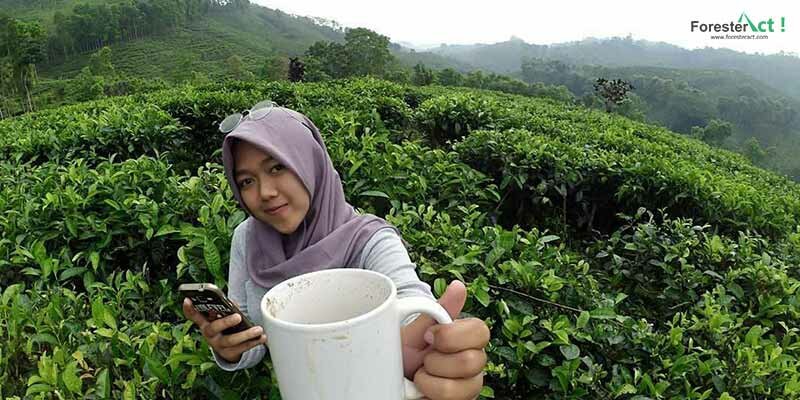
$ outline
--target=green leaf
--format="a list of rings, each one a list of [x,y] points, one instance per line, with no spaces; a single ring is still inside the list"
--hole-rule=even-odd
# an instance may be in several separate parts
[[[60,281],[64,281],[69,279],[75,276],[78,276],[84,273],[87,269],[86,267],[71,267],[65,270],[64,270],[60,273],[59,278]]]
[[[104,310],[103,316],[103,320],[106,324],[106,325],[110,327],[114,330],[117,330],[117,326],[115,318],[112,312],[106,307]]]
[[[572,374],[571,374],[569,370],[562,365],[551,370],[552,375],[558,379],[559,385],[562,391],[566,393],[569,387],[570,378]]]
[[[539,238],[538,242],[541,244],[545,244],[560,239],[560,237],[555,235],[549,235]]]
[[[383,198],[389,199],[390,197],[385,193],[380,191],[372,190],[368,190],[370,191],[366,191],[359,193],[359,196],[382,197]]]
[[[31,252],[34,257],[35,261],[37,261],[40,265],[44,263],[47,259],[47,254],[45,244],[41,241],[37,240],[34,244],[33,249],[32,247]]]
[[[109,338],[114,337],[115,333],[113,330],[106,328],[99,328],[96,330],[96,334],[100,336]]]
[[[30,342],[35,343],[47,343],[56,346],[59,344],[57,338],[53,335],[49,333],[38,333],[30,337]]]
[[[15,298],[21,290],[23,286],[20,282],[9,286],[4,290],[2,297],[2,305],[7,307],[11,298]]]
[[[475,295],[479,302],[485,307],[489,306],[490,301],[490,297],[487,291],[476,291]]]
[[[102,323],[109,327],[116,331],[117,325],[113,313],[105,306],[101,297],[97,297],[92,300],[92,318],[97,326],[98,328],[102,328]]]
[[[347,175],[352,176],[357,169],[364,163],[364,159],[358,159],[354,161],[352,161],[353,165],[349,168]]]
[[[615,398],[620,396],[624,394],[636,394],[637,392],[636,388],[632,385],[628,383],[629,384],[625,384],[619,388],[615,391],[614,396]]]
[[[492,388],[488,386],[483,386],[480,392],[480,396],[482,397],[489,398],[494,398],[494,392]]]
[[[97,374],[96,385],[96,392],[100,398],[109,398],[111,393],[111,387],[109,378],[109,374],[107,369],[103,369]]]
[[[472,292],[475,297],[484,307],[488,307],[491,300],[490,299],[488,291],[489,289],[488,284],[485,277],[481,276],[476,279],[469,285],[468,290],[470,292]]]
[[[495,240],[495,246],[503,252],[511,251],[516,244],[517,234],[511,231],[503,231]]]
[[[123,400],[135,400],[136,391],[132,381],[128,381],[126,382],[125,383],[125,387],[123,393],[123,397],[122,395]]]
[[[526,349],[530,351],[533,354],[537,354],[543,350],[545,348],[551,345],[553,343],[546,341],[541,342],[537,343],[534,343],[528,340],[525,344]]]
[[[93,270],[96,271],[98,270],[100,260],[100,256],[98,252],[95,251],[90,254],[90,261],[92,265]]]
[[[434,282],[434,291],[437,298],[441,297],[444,292],[445,292],[447,285],[446,280],[443,278],[437,278]]]
[[[590,311],[591,317],[595,319],[614,319],[617,315],[613,308],[599,308]]]
[[[93,299],[91,303],[91,310],[92,318],[95,324],[98,328],[102,327],[103,320],[104,318],[105,308],[100,297],[96,297],[98,298]]]
[[[508,319],[504,321],[504,327],[510,332],[515,335],[523,329],[522,325],[518,322],[512,319]]]
[[[29,386],[27,390],[25,395],[26,397],[31,395],[32,394],[48,392],[52,392],[54,388],[50,385],[46,383],[38,383],[31,386]]]
[[[721,281],[724,281],[724,279],[721,275],[714,271],[710,270],[705,270],[704,273],[717,279]]]
[[[745,343],[749,344],[752,347],[757,347],[763,331],[762,327],[760,325],[756,325],[751,327],[746,335],[745,339]]]
[[[150,356],[145,356],[145,361],[147,366],[150,371],[155,376],[164,383],[168,385],[171,384],[168,371],[163,363],[154,359]]]
[[[739,285],[735,283],[731,282],[728,286],[727,289],[732,292],[737,299],[744,299],[744,292],[743,288]]]
[[[583,328],[587,325],[590,318],[590,314],[586,311],[582,311],[577,321],[577,325],[576,325],[579,329]]]
[[[82,382],[78,375],[77,366],[75,362],[69,362],[62,373],[62,379],[65,385],[70,392],[75,393],[81,393]]]
[[[75,225],[75,221],[71,218],[67,218],[66,220],[65,218],[65,223],[69,232],[70,232],[73,237],[78,237],[78,233],[77,229]]]
[[[158,237],[169,234],[173,233],[180,232],[180,229],[175,228],[170,225],[165,225],[161,227],[160,227],[154,236],[154,237]]]
[[[577,358],[580,354],[580,350],[577,345],[571,344],[569,345],[563,345],[559,347],[559,348],[561,352],[567,360],[572,360]]]
[[[205,261],[208,268],[211,273],[215,278],[222,279],[221,263],[220,259],[220,255],[218,250],[215,244],[207,236],[204,240],[203,252]]]
[[[116,202],[113,200],[109,199],[105,199],[104,202],[112,207],[116,210],[118,211],[121,210],[121,206]]]
[[[200,365],[200,372],[203,373],[209,369],[217,366],[217,364],[213,362],[205,362]]]
[[[567,331],[560,329],[552,331],[553,335],[555,335],[556,338],[555,343],[558,344],[570,344],[569,337],[569,335]]]

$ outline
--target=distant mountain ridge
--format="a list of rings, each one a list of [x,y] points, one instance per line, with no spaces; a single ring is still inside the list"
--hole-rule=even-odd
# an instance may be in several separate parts
[[[739,71],[750,75],[796,99],[800,99],[800,58],[790,53],[766,55],[741,53],[733,50],[707,48],[691,50],[667,43],[616,37],[607,39],[590,38],[579,41],[547,45],[530,44],[518,38],[491,44],[455,45],[442,45],[429,51],[490,71],[507,74],[519,71],[522,60],[526,58],[552,59],[578,65],[592,64],[612,67],[633,66],[647,66],[689,69],[714,69]]]

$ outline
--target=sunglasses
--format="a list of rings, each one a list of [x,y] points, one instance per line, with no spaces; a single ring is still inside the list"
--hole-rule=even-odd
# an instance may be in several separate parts
[[[263,119],[265,117],[278,105],[270,100],[264,100],[254,105],[250,110],[246,110],[241,113],[236,113],[229,115],[220,123],[219,128],[221,132],[226,134],[232,131],[242,122],[246,119],[257,120]]]

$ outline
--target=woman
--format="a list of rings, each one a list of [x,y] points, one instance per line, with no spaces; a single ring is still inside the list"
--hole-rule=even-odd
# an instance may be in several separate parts
[[[249,216],[234,231],[231,247],[228,295],[257,326],[239,333],[223,335],[222,330],[239,323],[239,315],[210,320],[194,310],[188,298],[183,302],[185,316],[196,323],[210,346],[215,360],[221,368],[230,371],[251,367],[260,362],[266,353],[266,338],[261,327],[261,315],[257,312],[262,295],[279,282],[304,273],[343,266],[371,269],[391,277],[398,289],[398,297],[425,296],[435,300],[427,283],[420,281],[397,229],[383,219],[371,214],[359,215],[345,199],[342,185],[317,128],[306,116],[290,109],[257,104],[243,119],[239,113],[221,123],[222,132],[230,132],[223,141],[223,161],[227,178],[236,199]],[[457,319],[466,299],[466,289],[461,281],[453,281],[438,301],[454,319],[454,324],[438,325],[427,315],[409,318],[401,329],[405,375],[430,399],[475,399],[483,384],[483,369],[486,363],[484,348],[489,340],[489,330],[483,321],[477,318]]]

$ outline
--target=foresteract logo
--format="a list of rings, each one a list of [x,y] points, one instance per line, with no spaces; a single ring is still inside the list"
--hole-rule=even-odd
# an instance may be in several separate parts
[[[785,17],[781,16],[779,21],[771,17],[765,20],[753,20],[743,12],[740,16],[737,22],[721,23],[702,23],[696,20],[691,22],[691,31],[710,32],[750,32],[754,33],[779,32],[785,32]]]

